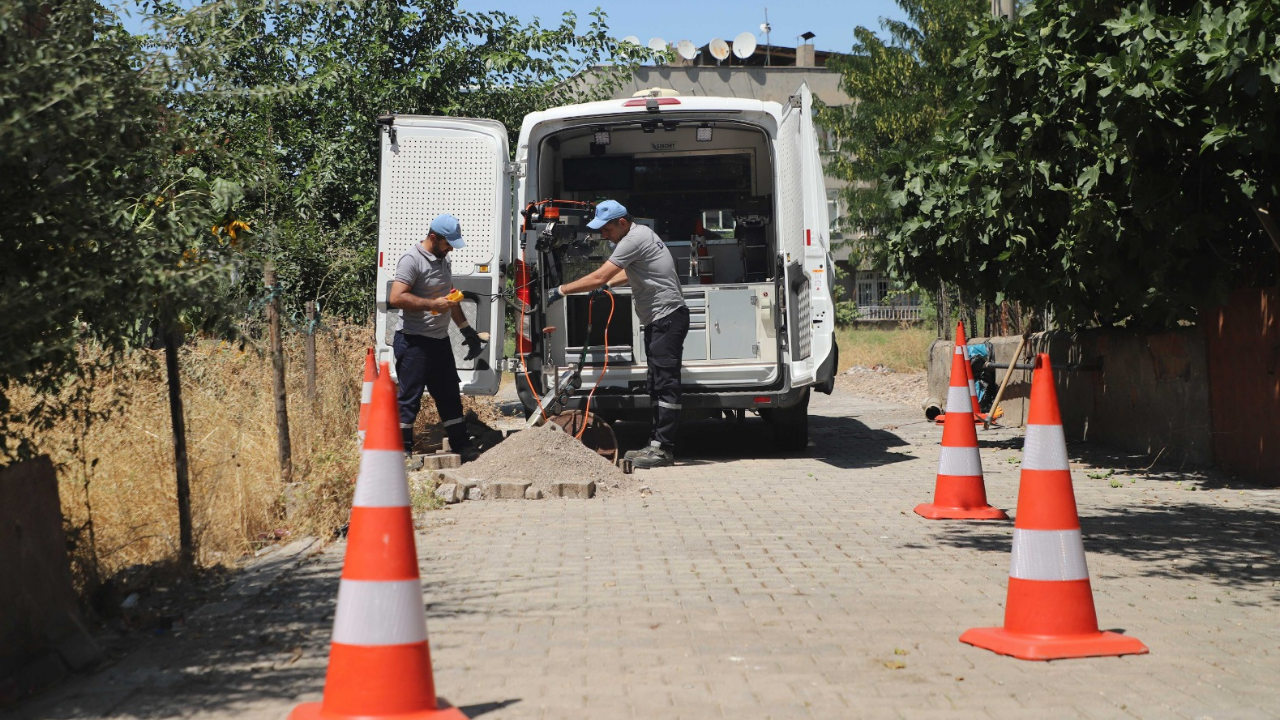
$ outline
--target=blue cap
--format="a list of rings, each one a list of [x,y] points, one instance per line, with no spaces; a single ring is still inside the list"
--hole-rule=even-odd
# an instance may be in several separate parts
[[[451,247],[458,249],[465,247],[465,243],[462,238],[460,228],[460,224],[457,218],[450,214],[442,214],[435,217],[430,225],[430,231],[446,239]]]
[[[587,227],[594,230],[598,230],[607,223],[618,218],[624,217],[628,214],[626,208],[615,200],[607,200],[600,203],[596,206],[596,214],[594,219],[587,223]]]

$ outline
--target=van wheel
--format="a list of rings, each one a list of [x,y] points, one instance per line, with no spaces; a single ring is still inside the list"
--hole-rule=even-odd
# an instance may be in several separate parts
[[[800,452],[806,449],[808,445],[808,408],[810,392],[807,388],[801,401],[790,407],[772,409],[775,442],[778,448],[785,452]]]

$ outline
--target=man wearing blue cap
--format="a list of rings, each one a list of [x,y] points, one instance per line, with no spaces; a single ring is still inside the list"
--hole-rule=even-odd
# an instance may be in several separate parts
[[[625,207],[613,200],[607,200],[597,205],[595,218],[586,225],[599,232],[607,241],[616,245],[610,258],[597,270],[580,279],[552,289],[548,292],[547,305],[553,304],[564,295],[594,291],[624,282],[630,284],[635,311],[644,329],[644,344],[648,367],[648,388],[652,410],[652,434],[650,444],[641,450],[627,453],[635,467],[650,468],[673,464],[676,431],[681,405],[681,371],[683,344],[689,328],[689,315],[673,257],[659,237],[646,226],[633,223]]]
[[[473,359],[483,352],[484,340],[468,323],[458,301],[447,297],[453,289],[451,270],[446,258],[450,251],[465,247],[458,219],[448,213],[433,218],[426,239],[411,248],[398,260],[388,301],[390,306],[401,310],[402,328],[395,333],[393,344],[399,388],[398,397],[400,426],[407,456],[412,454],[414,424],[420,409],[424,388],[433,398],[451,447],[466,462],[478,457],[466,429],[460,392],[460,382],[448,333],[449,321],[456,324],[469,350],[466,359]]]

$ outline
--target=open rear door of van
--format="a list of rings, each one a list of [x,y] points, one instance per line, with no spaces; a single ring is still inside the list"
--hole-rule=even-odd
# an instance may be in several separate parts
[[[508,172],[508,141],[504,125],[492,120],[399,115],[380,119],[381,143],[377,289],[376,344],[379,360],[392,361],[392,339],[400,324],[399,311],[388,307],[387,301],[398,258],[427,236],[431,220],[438,214],[451,213],[459,219],[465,246],[448,254],[455,287],[465,295],[461,305],[470,325],[491,335],[484,354],[473,360],[465,360],[467,350],[454,324],[449,326],[455,361],[464,394],[496,394],[501,378],[500,366],[504,345],[504,304],[501,299],[503,254],[510,240],[510,189]]]
[[[806,266],[806,246],[812,242],[812,228],[806,226],[807,163],[804,158],[812,133],[812,105],[807,85],[802,85],[784,106],[776,144],[778,163],[778,251],[783,271],[780,276],[784,287],[779,288],[786,298],[786,334],[791,386],[806,386],[813,382],[815,373],[811,297],[811,278]]]

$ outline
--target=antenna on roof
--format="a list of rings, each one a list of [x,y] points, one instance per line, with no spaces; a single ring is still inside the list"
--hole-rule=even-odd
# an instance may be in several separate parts
[[[767,66],[771,64],[771,42],[770,38],[771,26],[768,21],[767,7],[764,8],[765,18],[765,22],[759,26],[762,33],[766,34],[766,60],[765,65]]]

